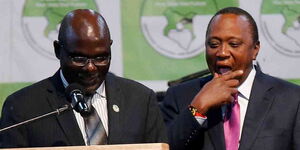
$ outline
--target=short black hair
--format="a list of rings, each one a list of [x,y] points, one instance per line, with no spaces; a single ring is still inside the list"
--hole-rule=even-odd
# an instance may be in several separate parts
[[[206,38],[210,29],[210,26],[214,18],[219,15],[224,14],[233,14],[237,15],[244,16],[246,17],[250,25],[251,30],[252,34],[253,45],[254,44],[260,41],[259,40],[258,29],[255,21],[251,15],[246,11],[240,8],[236,7],[227,7],[218,11],[211,19],[208,24],[206,32]]]

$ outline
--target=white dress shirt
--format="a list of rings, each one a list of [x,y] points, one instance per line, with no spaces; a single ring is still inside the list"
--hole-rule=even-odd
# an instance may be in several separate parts
[[[238,102],[240,106],[240,136],[241,138],[242,129],[245,117],[248,104],[251,92],[252,87],[254,80],[256,72],[255,68],[253,65],[252,69],[249,74],[245,81],[238,87]],[[205,118],[197,117],[197,116],[195,117],[197,121],[200,125],[204,125],[203,124],[206,120]],[[226,109],[226,106],[222,106],[222,113],[223,117],[224,117]]]
[[[108,114],[107,107],[107,103],[105,87],[105,82],[103,81],[99,88],[96,91],[92,98],[92,105],[96,110],[101,120],[107,135],[108,135],[108,117],[107,112]],[[73,109],[74,114],[84,139],[86,146],[87,144],[87,135],[85,131],[85,126],[83,117],[79,113],[74,110]],[[62,72],[62,70],[60,70],[60,76],[64,86],[66,88],[69,84],[66,80]]]
[[[256,73],[256,71],[253,65],[252,69],[247,78],[238,88],[239,93],[238,96],[238,102],[240,106],[240,136],[241,138],[242,129],[248,105],[251,92],[251,91],[253,84]]]

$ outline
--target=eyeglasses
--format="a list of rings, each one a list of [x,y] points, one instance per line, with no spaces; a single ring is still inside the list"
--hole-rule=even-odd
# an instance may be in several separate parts
[[[64,53],[68,55],[69,59],[71,60],[74,65],[82,67],[89,63],[90,60],[95,66],[104,66],[109,64],[111,57],[110,55],[104,56],[99,56],[95,58],[91,58],[80,56],[73,56],[69,54],[68,54],[66,50],[63,50],[63,51]],[[64,49],[64,47],[61,43],[60,46],[63,49]]]
[[[90,58],[79,56],[69,56],[70,59],[74,65],[82,67],[89,63],[90,60],[95,66],[104,66],[108,64],[109,64],[111,57],[112,56],[99,56],[95,58]]]

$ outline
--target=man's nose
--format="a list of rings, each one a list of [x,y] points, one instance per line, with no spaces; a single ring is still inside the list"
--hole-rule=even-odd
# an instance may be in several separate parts
[[[222,45],[217,51],[216,56],[220,59],[225,59],[230,57],[230,50],[228,45],[224,44],[222,44]]]
[[[91,71],[89,72],[97,70],[97,68],[92,60],[93,59],[88,59],[88,61],[84,68],[88,71]]]

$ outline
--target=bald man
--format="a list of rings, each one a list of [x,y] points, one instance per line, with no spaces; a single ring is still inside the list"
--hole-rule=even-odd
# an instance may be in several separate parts
[[[107,24],[102,16],[98,13],[92,10],[80,9],[68,13],[63,20],[59,32],[58,41],[54,41],[55,56],[60,60],[60,68],[53,76],[32,85],[24,88],[14,93],[7,98],[3,107],[1,121],[1,128],[47,113],[65,105],[70,105],[71,101],[67,97],[65,93],[65,89],[69,84],[76,83],[80,85],[84,90],[84,96],[88,97],[88,101],[94,109],[97,115],[100,119],[106,135],[105,139],[107,144],[153,143],[158,142],[167,142],[163,121],[157,105],[154,92],[146,87],[134,81],[118,77],[108,72],[111,58],[111,48],[112,42]],[[0,133],[0,147],[32,147],[55,146],[86,145],[91,145],[90,140],[86,128],[85,117],[81,114],[74,110],[70,110],[58,115],[53,115],[25,125]]]

